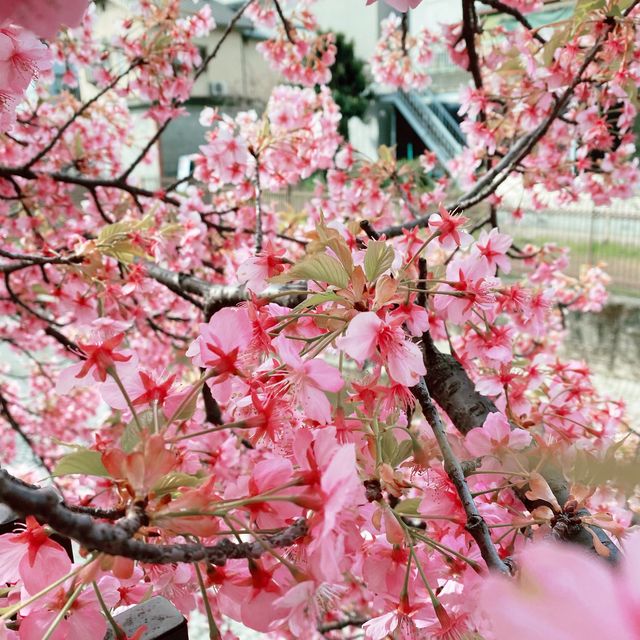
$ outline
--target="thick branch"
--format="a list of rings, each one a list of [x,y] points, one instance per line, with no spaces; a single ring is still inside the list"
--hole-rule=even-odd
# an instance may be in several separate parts
[[[463,16],[462,31],[468,58],[468,70],[471,74],[473,78],[476,89],[482,88],[483,84],[480,68],[480,63],[475,42],[475,36],[477,32],[477,16],[475,11],[474,0],[462,0],[462,12]]]
[[[423,349],[427,371],[425,379],[434,399],[449,417],[454,425],[461,433],[465,434],[475,427],[481,427],[489,413],[498,412],[497,408],[493,402],[475,390],[475,386],[462,366],[453,356],[439,352],[429,335],[425,334],[423,338]],[[558,467],[548,465],[541,471],[561,506],[569,499],[569,486]],[[618,549],[602,528],[590,525],[591,528],[610,553],[609,559],[613,562],[617,562],[619,555]],[[581,526],[578,531],[567,540],[595,551],[592,536]],[[532,507],[523,496],[523,501],[528,508]],[[588,511],[583,510],[577,515],[588,515]]]
[[[194,276],[175,272],[152,263],[144,263],[149,276],[200,308],[205,310],[206,315],[210,317],[219,309],[235,305],[250,299],[250,291],[243,286],[213,284]],[[284,306],[296,306],[303,298],[294,293],[288,296],[282,294],[288,290],[289,286],[280,287],[274,286],[266,289],[260,294],[260,298],[267,299],[274,296],[278,296],[278,302]],[[203,302],[193,299],[191,295],[203,298]]]
[[[10,179],[13,178],[22,178],[28,180],[35,180],[41,178],[48,178],[60,183],[77,185],[85,188],[90,191],[94,190],[98,187],[119,189],[128,193],[133,197],[158,198],[158,194],[150,190],[134,186],[118,179],[102,178],[90,178],[82,176],[76,176],[55,172],[37,172],[28,168],[8,167],[4,166],[0,168],[0,178]],[[164,202],[178,206],[180,201],[172,197],[166,195],[161,197]]]
[[[0,264],[0,273],[12,273],[19,270],[33,266],[42,266],[48,264],[56,264],[63,265],[76,264],[83,261],[83,256],[72,256],[68,257],[52,256],[51,257],[9,252],[0,248],[0,257],[6,258],[15,261],[14,263],[4,264]]]
[[[254,542],[235,542],[225,539],[211,546],[196,544],[150,544],[131,538],[131,530],[140,522],[135,514],[131,515],[125,526],[104,523],[96,521],[88,515],[73,512],[62,503],[59,496],[53,489],[45,488],[34,489],[12,476],[4,470],[0,470],[0,501],[22,516],[32,515],[53,528],[56,532],[75,540],[86,549],[155,564],[207,562],[221,566],[229,559],[258,558],[266,549],[290,546],[307,533],[306,521],[301,519],[281,532]]]

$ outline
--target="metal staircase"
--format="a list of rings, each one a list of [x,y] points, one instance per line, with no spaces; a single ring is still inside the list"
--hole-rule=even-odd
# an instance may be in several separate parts
[[[426,92],[422,93],[398,91],[388,98],[421,139],[427,148],[434,152],[440,164],[446,169],[447,163],[461,152],[464,144],[464,137],[456,120],[442,103],[438,101],[436,95]]]

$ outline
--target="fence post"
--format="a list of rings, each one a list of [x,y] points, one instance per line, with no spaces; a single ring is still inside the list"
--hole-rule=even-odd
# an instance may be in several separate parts
[[[589,231],[588,254],[588,260],[587,260],[590,265],[594,264],[595,244],[596,239],[594,233],[595,221],[597,213],[596,207],[592,205],[591,212],[590,227]]]

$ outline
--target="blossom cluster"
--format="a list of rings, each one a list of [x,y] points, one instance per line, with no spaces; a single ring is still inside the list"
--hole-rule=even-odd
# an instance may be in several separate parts
[[[276,28],[276,35],[258,44],[257,49],[275,70],[279,71],[288,82],[305,86],[324,85],[329,83],[331,79],[330,67],[335,63],[336,51],[333,33],[318,33],[318,25],[315,16],[304,3],[283,20],[277,17],[275,7],[267,2],[266,6],[259,3],[253,4],[248,10],[248,14],[257,26],[272,30]]]
[[[151,159],[151,147],[130,165],[123,160],[134,124],[126,99],[150,101],[147,114],[161,125],[180,115],[202,65],[196,41],[214,28],[208,5],[185,17],[174,0],[144,0],[110,48],[93,39],[90,18],[56,42],[54,56],[92,69],[99,96],[85,104],[68,91],[50,97],[42,81],[37,105],[24,104],[11,136],[0,139],[0,341],[19,358],[19,372],[3,361],[0,400],[2,463],[11,462],[19,436],[54,477],[70,512],[83,510],[81,530],[91,530],[91,520],[153,548],[184,549],[184,544],[235,550],[214,561],[156,564],[97,548],[70,557],[47,523],[30,516],[0,543],[0,638],[24,640],[101,638],[120,609],[161,594],[187,615],[197,606],[207,612],[211,637],[235,637],[225,626],[229,618],[277,639],[347,637],[349,625],[361,626],[367,640],[480,637],[494,639],[600,629],[606,616],[596,614],[602,597],[617,638],[637,636],[631,578],[637,564],[637,538],[631,538],[620,578],[601,565],[630,528],[638,509],[633,446],[622,403],[600,394],[586,364],[562,354],[565,310],[597,311],[606,303],[608,276],[600,266],[588,265],[577,278],[567,277],[568,251],[552,244],[518,247],[494,222],[451,205],[457,187],[474,187],[557,108],[551,92],[576,91],[522,160],[504,173],[520,173],[519,187],[535,193],[540,185],[570,201],[581,188],[597,201],[630,193],[636,174],[629,131],[636,111],[625,84],[636,71],[636,24],[622,20],[614,30],[597,8],[560,34],[565,40],[547,49],[529,30],[495,31],[482,55],[485,84],[462,93],[467,146],[444,178],[430,150],[415,164],[404,164],[384,145],[372,161],[361,156],[337,133],[341,114],[326,85],[334,53],[331,37],[310,35],[315,25],[308,3],[253,2],[247,14],[274,36],[261,44],[265,54],[294,83],[275,87],[264,111],[226,115],[208,106],[200,116],[206,132],[188,183],[151,192],[129,177],[137,163]],[[403,36],[398,18],[391,17],[372,66],[380,81],[409,90],[424,85],[433,35]],[[594,545],[591,559],[544,543],[547,538],[569,539],[576,529]],[[288,207],[277,201],[279,191],[315,178],[304,204]],[[460,24],[444,31],[455,63],[470,63]],[[589,64],[589,82],[574,82],[595,37],[586,30],[592,20],[604,41]],[[572,598],[565,585],[579,579],[591,584],[583,599]],[[45,50],[10,25],[0,35]],[[520,575],[487,578],[490,568],[515,566]],[[283,547],[269,542],[294,527],[298,534]],[[417,7],[419,0],[389,0],[398,11]],[[547,469],[561,464],[564,493]],[[20,475],[32,483],[42,479],[41,469]],[[479,522],[487,527],[483,543],[473,534]],[[500,208],[495,190],[485,199]]]
[[[405,90],[424,89],[431,83],[427,70],[433,56],[433,46],[437,41],[437,37],[426,28],[422,28],[417,34],[402,33],[401,20],[397,15],[393,14],[381,22],[381,32],[374,55],[371,60],[371,69],[375,80],[381,84]]]

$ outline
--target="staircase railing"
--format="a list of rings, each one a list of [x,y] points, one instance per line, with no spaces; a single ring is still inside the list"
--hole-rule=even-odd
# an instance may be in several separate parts
[[[400,91],[394,94],[394,104],[423,141],[426,146],[434,152],[441,165],[446,168],[447,163],[461,152],[463,146],[455,132],[457,125],[454,118],[450,115],[442,105],[435,106],[436,102],[429,104],[420,94],[413,92],[408,93]],[[447,113],[446,117],[443,112]]]

